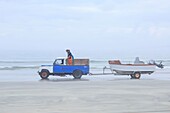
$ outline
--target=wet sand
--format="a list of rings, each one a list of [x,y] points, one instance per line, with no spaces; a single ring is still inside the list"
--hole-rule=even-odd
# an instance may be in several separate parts
[[[36,81],[14,82],[0,82],[0,113],[170,113],[170,81],[162,80],[137,80],[117,79],[106,81],[90,81],[87,79],[77,80],[65,78],[64,79],[58,80]]]

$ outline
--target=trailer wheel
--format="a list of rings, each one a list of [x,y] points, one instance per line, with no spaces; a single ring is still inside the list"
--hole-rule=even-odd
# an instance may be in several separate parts
[[[40,77],[43,79],[47,79],[49,76],[49,71],[47,70],[42,70],[40,74]]]
[[[135,72],[134,75],[135,80],[136,79],[140,79],[141,75],[140,72]]]
[[[73,77],[76,79],[81,79],[82,75],[82,71],[80,70],[75,70],[73,73]]]

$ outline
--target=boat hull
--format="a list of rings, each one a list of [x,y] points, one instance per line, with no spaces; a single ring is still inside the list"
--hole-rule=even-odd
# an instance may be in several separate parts
[[[142,74],[150,74],[154,72],[156,68],[156,66],[155,65],[151,65],[145,64],[141,65],[129,64],[130,65],[126,64],[110,64],[110,69],[115,72],[116,72],[116,74],[126,75],[130,75],[135,73],[136,72],[140,72]]]

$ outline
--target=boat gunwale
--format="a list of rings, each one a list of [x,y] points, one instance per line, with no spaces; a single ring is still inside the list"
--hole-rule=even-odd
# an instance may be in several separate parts
[[[108,63],[111,65],[116,65],[129,66],[155,66],[157,65],[149,64],[118,64]]]

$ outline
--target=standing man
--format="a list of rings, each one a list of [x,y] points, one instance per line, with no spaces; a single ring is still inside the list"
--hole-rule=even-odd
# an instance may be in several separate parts
[[[70,65],[74,65],[74,57],[70,51],[69,49],[66,50],[67,54],[67,64]]]

